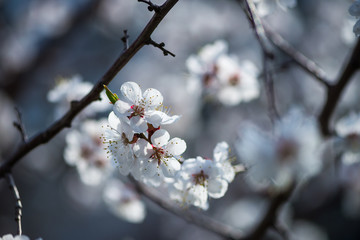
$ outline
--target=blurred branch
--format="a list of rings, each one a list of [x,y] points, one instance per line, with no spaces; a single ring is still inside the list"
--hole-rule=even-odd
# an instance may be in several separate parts
[[[278,34],[277,33],[272,31],[269,26],[265,23],[264,22],[264,27],[266,34],[272,43],[280,50],[294,60],[294,62],[298,65],[304,70],[310,74],[315,77],[316,80],[323,85],[328,88],[329,86],[329,82],[326,78],[325,73],[315,62],[308,58],[296,49],[290,45],[287,41]]]
[[[26,82],[26,78],[31,75],[36,69],[44,63],[48,62],[49,58],[53,57],[53,53],[56,48],[67,38],[73,33],[77,32],[78,27],[90,18],[94,13],[97,9],[99,5],[102,0],[90,0],[68,20],[68,29],[64,33],[57,36],[47,38],[42,40],[41,46],[36,55],[32,60],[29,66],[17,71],[12,70],[4,73],[0,77],[2,79],[0,82],[0,87],[4,89],[4,91],[14,98],[18,94],[17,90],[22,89],[18,87],[21,82]]]
[[[262,49],[263,55],[263,73],[266,90],[269,107],[270,120],[278,119],[279,117],[275,102],[274,87],[273,81],[272,74],[269,68],[269,62],[274,59],[274,55],[267,45],[267,39],[264,28],[260,19],[257,13],[256,7],[252,0],[239,0],[240,4],[241,4],[244,11],[248,18],[248,20],[254,31],[256,37]]]
[[[318,119],[321,129],[322,133],[326,136],[330,135],[331,131],[329,127],[329,122],[332,115],[344,89],[350,80],[353,75],[360,67],[360,40],[358,40],[352,52],[351,56],[344,66],[343,65],[343,70],[340,75],[336,84],[329,86],[325,103],[321,111]]]
[[[65,115],[45,130],[30,138],[27,142],[20,145],[13,155],[0,165],[0,178],[3,177],[6,172],[10,171],[13,166],[24,156],[40,145],[46,143],[50,140],[63,129],[67,127],[71,127],[71,123],[77,114],[92,102],[99,99],[101,91],[103,91],[103,85],[108,85],[116,75],[130,60],[149,40],[152,33],[170,10],[179,0],[167,0],[160,8],[159,12],[155,13],[138,37],[129,47],[126,51],[124,51],[114,63],[106,72],[100,80],[98,81],[90,92],[78,102],[72,104],[71,107]]]
[[[22,205],[20,197],[19,192],[15,183],[15,181],[11,173],[6,173],[5,175],[8,182],[8,183],[10,190],[12,190],[14,197],[16,201],[15,212],[15,220],[17,223],[18,230],[17,235],[21,235],[22,233],[21,216],[22,218]]]
[[[146,186],[131,178],[138,192],[145,196],[152,201],[162,208],[185,220],[186,221],[194,224],[197,226],[216,234],[231,240],[242,239],[242,233],[226,225],[198,212],[195,213],[187,209],[180,207],[172,202],[168,201],[164,198],[158,192],[154,191]]]
[[[174,57],[175,57],[175,54],[174,54],[166,49],[163,47],[165,47],[165,43],[164,42],[158,43],[157,43],[150,38],[147,44],[149,45],[153,45],[154,47],[158,48],[163,51],[164,56],[170,55]]]
[[[23,143],[27,141],[27,137],[24,125],[22,120],[22,116],[21,113],[18,108],[15,107],[15,110],[17,114],[18,120],[18,122],[14,121],[13,124],[15,127],[16,128],[17,128],[21,135]]]

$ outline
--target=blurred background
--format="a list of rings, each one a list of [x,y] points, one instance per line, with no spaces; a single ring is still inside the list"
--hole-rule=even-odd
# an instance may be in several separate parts
[[[21,112],[27,135],[31,136],[43,130],[55,120],[56,104],[48,102],[47,93],[55,87],[58,79],[81,75],[84,81],[94,83],[98,81],[123,50],[123,30],[128,29],[129,43],[134,41],[152,15],[145,4],[132,0],[0,0],[0,157],[5,159],[12,154],[21,141],[19,133],[12,125],[17,119],[15,107]],[[239,124],[249,121],[268,129],[271,123],[268,116],[266,95],[262,83],[260,99],[230,107],[225,107],[219,104],[208,105],[205,110],[199,96],[188,91],[186,60],[191,54],[196,54],[203,45],[222,39],[229,43],[229,53],[241,59],[251,60],[261,70],[261,51],[242,9],[236,1],[196,0],[181,0],[170,12],[152,35],[154,41],[165,43],[167,49],[176,54],[175,58],[163,55],[161,51],[151,46],[146,46],[138,52],[108,86],[116,93],[124,81],[138,82],[143,90],[150,87],[158,89],[164,96],[164,104],[171,107],[171,113],[183,116],[178,122],[166,127],[172,137],[180,137],[188,143],[184,158],[200,155],[210,157],[217,142],[226,141],[234,148],[234,142],[238,137]],[[130,223],[115,216],[103,202],[100,187],[89,187],[82,183],[75,168],[67,165],[64,160],[65,134],[70,130],[65,130],[45,145],[39,147],[26,156],[13,170],[23,205],[23,233],[33,239],[41,236],[44,240],[101,239],[221,239],[217,236],[203,230],[161,209],[145,198],[147,216],[142,223]],[[355,19],[350,16],[347,10],[353,1],[329,0],[298,0],[297,7],[284,11],[278,7],[263,17],[270,26],[298,49],[324,69],[329,80],[335,80],[338,75],[356,40],[352,30]],[[360,208],[348,206],[343,193],[347,191],[337,170],[328,169],[298,192],[291,200],[290,210],[296,230],[306,232],[314,239],[340,239],[355,240],[360,239]],[[299,68],[286,56],[274,49],[276,56],[274,63],[275,96],[280,114],[285,113],[292,106],[302,106],[309,112],[316,114],[321,108],[324,101],[324,89],[310,76]],[[224,198],[210,201],[210,209],[204,213],[243,230],[247,231],[266,207],[266,198],[251,191],[244,180],[244,176],[240,175],[235,178]],[[16,224],[13,219],[15,202],[6,182],[3,178],[0,182],[0,236],[9,233],[16,234]],[[350,111],[359,111],[359,81],[350,82],[332,120],[337,119]],[[108,112],[96,114],[97,119],[108,116]],[[152,1],[159,4],[164,1]]]

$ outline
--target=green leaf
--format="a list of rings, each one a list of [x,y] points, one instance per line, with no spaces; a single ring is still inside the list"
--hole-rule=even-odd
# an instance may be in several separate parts
[[[109,88],[105,85],[103,85],[106,91],[106,95],[107,95],[109,99],[112,104],[115,104],[116,101],[119,100],[118,96],[110,91]]]

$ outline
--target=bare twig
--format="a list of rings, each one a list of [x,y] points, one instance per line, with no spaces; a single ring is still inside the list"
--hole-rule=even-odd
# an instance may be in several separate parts
[[[124,45],[124,51],[125,51],[129,48],[128,44],[128,40],[129,36],[127,32],[127,30],[125,30],[123,31],[124,35],[121,39]]]
[[[170,55],[174,57],[175,57],[175,54],[174,54],[166,49],[163,47],[165,47],[165,43],[164,42],[158,43],[154,41],[150,38],[148,42],[147,43],[147,44],[152,45],[157,48],[158,48],[163,51],[164,56]]]
[[[344,65],[343,70],[339,77],[339,79],[335,85],[332,85],[328,88],[326,101],[320,113],[318,120],[323,134],[327,136],[331,134],[331,131],[329,126],[329,122],[332,115],[344,89],[349,82],[354,73],[360,68],[360,57],[359,59],[360,51],[360,40],[358,40],[356,45],[352,52],[351,56],[346,64]]]
[[[17,114],[18,121],[16,123],[14,120],[13,124],[15,127],[16,128],[17,128],[21,135],[23,143],[27,141],[27,137],[24,125],[22,120],[22,116],[21,113],[18,108],[15,107],[15,110]]]
[[[18,230],[17,235],[21,235],[22,233],[21,216],[22,218],[22,205],[20,197],[19,192],[16,186],[15,181],[11,173],[6,173],[5,175],[8,182],[8,183],[10,190],[12,190],[14,197],[16,201],[15,212],[15,221],[17,222]]]
[[[62,118],[55,122],[45,130],[32,137],[25,143],[21,144],[12,156],[4,161],[0,166],[0,179],[7,172],[24,156],[35,148],[42,144],[46,143],[56,135],[63,129],[71,126],[72,121],[76,115],[92,102],[98,99],[100,94],[103,89],[103,85],[108,85],[116,75],[130,60],[148,41],[152,33],[170,10],[179,0],[168,0],[160,7],[160,11],[154,14],[154,15],[143,30],[136,40],[131,44],[127,50],[123,52],[120,56],[96,84],[91,91],[76,104],[73,104],[66,114]]]
[[[151,2],[151,0],[138,0],[138,2],[142,2],[147,4],[148,6],[148,10],[150,11],[159,12],[160,10],[160,6],[157,5]]]

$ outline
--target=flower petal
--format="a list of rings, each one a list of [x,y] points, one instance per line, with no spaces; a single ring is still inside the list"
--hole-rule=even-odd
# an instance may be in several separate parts
[[[216,162],[220,162],[224,161],[228,159],[229,146],[225,141],[218,143],[215,148],[213,152],[214,161]]]
[[[121,117],[126,117],[130,116],[133,111],[133,109],[131,109],[131,104],[128,103],[121,100],[117,100],[119,101],[116,101],[113,107],[113,110],[117,117],[118,115],[119,119]]]
[[[156,128],[160,126],[161,125],[166,125],[171,124],[177,121],[180,117],[179,115],[170,116],[165,113],[161,111],[158,111],[155,110],[151,111],[147,111],[146,115],[145,117],[147,122],[151,124]]]
[[[120,89],[122,94],[130,103],[135,104],[139,103],[142,98],[142,92],[139,85],[137,83],[133,82],[124,82],[126,83],[122,84],[121,89]]]
[[[138,116],[135,116],[130,119],[130,124],[135,133],[141,133],[145,132],[148,128],[147,123],[142,117]]]
[[[208,182],[208,193],[210,197],[214,198],[218,198],[223,197],[228,188],[228,184],[225,180],[218,178],[214,178],[216,179],[209,179]]]
[[[169,142],[170,137],[169,133],[165,130],[164,129],[160,129],[156,131],[155,132],[151,137],[152,144],[157,147],[161,147],[165,145]]]
[[[173,156],[178,156],[185,152],[186,148],[186,142],[183,140],[179,138],[174,138],[169,141],[170,142],[166,145],[165,149],[168,155]]]
[[[150,89],[145,90],[143,97],[145,108],[148,108],[153,109],[157,107],[162,105],[163,101],[163,97],[161,93],[157,90],[152,88],[148,88]]]
[[[161,164],[160,163],[160,168],[161,168],[163,173],[165,177],[174,177],[175,173],[180,170],[181,166],[179,162],[176,159],[172,158],[165,158]]]

